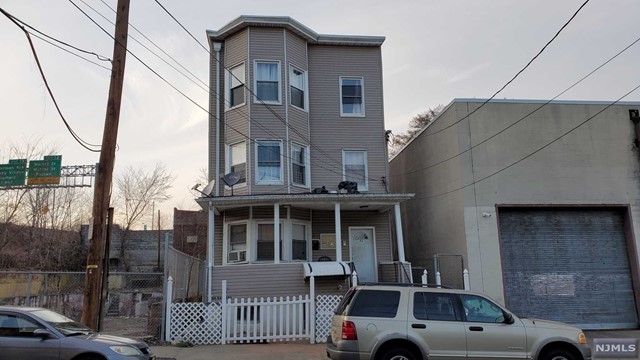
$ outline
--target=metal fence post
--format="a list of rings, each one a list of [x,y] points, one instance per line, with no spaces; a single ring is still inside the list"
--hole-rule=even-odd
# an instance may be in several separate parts
[[[426,269],[423,272],[421,279],[423,285],[427,285],[428,283],[428,273]]]
[[[438,270],[436,273],[436,285],[438,285],[438,286],[442,285],[441,282],[441,274]]]
[[[169,268],[168,259],[169,233],[165,233],[164,255],[163,266],[163,284],[167,284],[168,276],[167,278]],[[167,340],[165,337],[166,308],[167,301],[164,295],[162,303],[162,317],[160,333],[163,340]],[[165,295],[167,289],[165,287]]]
[[[310,343],[315,345],[316,321],[316,308],[315,304],[316,300],[315,295],[315,278],[312,271],[310,277],[310,334]]]
[[[465,290],[469,290],[470,288],[470,282],[469,271],[466,269],[464,269],[463,272],[463,278],[464,288]]]
[[[351,276],[352,282],[352,287],[354,287],[358,285],[357,271],[353,271]]]
[[[168,341],[170,340],[171,326],[171,314],[172,300],[173,284],[173,280],[171,276],[169,276],[167,282],[167,290],[165,295],[166,301],[166,307],[165,311],[166,313],[165,322],[166,320],[165,329],[165,340]]]
[[[30,306],[31,291],[32,285],[32,273],[33,272],[29,271],[28,276],[28,284],[26,297],[26,301],[25,306]]]

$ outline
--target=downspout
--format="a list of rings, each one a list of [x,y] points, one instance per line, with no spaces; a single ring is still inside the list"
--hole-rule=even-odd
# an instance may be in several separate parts
[[[220,89],[221,85],[220,66],[220,54],[222,43],[217,42],[213,44],[213,48],[215,53],[216,63],[216,92],[217,96],[215,113],[216,123],[216,130],[215,151],[216,155],[215,166],[215,176],[214,180],[217,182],[220,177],[219,169],[220,169],[219,163],[220,157],[219,158],[220,150],[220,102],[222,101],[222,97]],[[220,185],[216,183],[215,190],[215,196],[218,197]]]

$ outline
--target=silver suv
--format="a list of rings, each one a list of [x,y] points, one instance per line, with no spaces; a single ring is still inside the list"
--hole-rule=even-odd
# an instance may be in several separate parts
[[[528,359],[551,360],[591,360],[591,352],[583,332],[579,329],[567,324],[542,320],[517,317],[485,295],[462,290],[417,286],[408,284],[386,285],[363,285],[350,289],[337,307],[333,316],[331,333],[327,342],[327,356],[331,359],[341,360],[372,359],[378,360],[453,359]]]

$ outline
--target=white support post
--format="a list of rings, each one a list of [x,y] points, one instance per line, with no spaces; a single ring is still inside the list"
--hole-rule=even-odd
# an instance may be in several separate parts
[[[351,277],[352,283],[352,287],[354,287],[358,285],[358,281],[357,272],[355,271],[353,271]]]
[[[213,206],[209,203],[208,222],[207,249],[207,274],[206,278],[207,284],[207,303],[211,304],[212,300],[212,271],[214,259],[213,249],[214,249],[215,225],[215,210]]]
[[[470,282],[469,271],[466,269],[464,269],[463,272],[463,276],[464,290],[470,290]]]
[[[404,244],[402,227],[400,207],[400,203],[396,203],[394,206],[395,213],[396,231],[397,248],[398,254],[398,259],[401,263],[405,263],[406,261],[404,249]]]
[[[170,275],[167,280],[167,292],[165,295],[166,301],[166,305],[165,332],[164,336],[166,342],[171,340],[170,336],[171,332],[171,320],[172,316],[171,315],[173,287],[173,280]]]
[[[316,306],[315,289],[315,278],[312,271],[310,277],[310,343],[315,345],[316,310],[315,311]]]
[[[280,211],[279,206],[277,202],[274,206],[274,263],[279,265],[280,261]]]
[[[441,284],[441,274],[438,270],[438,272],[436,272],[436,285],[440,286]]]
[[[426,269],[423,272],[421,280],[423,285],[427,285],[428,283],[428,273]]]
[[[224,345],[226,344],[227,334],[227,323],[228,319],[227,302],[228,302],[227,295],[227,280],[222,280],[222,297],[221,301],[222,309],[222,335],[221,344]]]
[[[336,261],[342,261],[342,245],[341,228],[341,224],[340,203],[335,203],[334,211],[335,215],[335,234],[336,240],[335,238],[336,246]]]

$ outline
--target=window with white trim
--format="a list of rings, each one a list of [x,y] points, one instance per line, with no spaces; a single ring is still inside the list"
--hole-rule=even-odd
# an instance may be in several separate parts
[[[290,90],[290,101],[292,105],[304,110],[307,110],[307,75],[306,71],[300,70],[292,66],[291,65],[289,74]]]
[[[247,262],[247,223],[241,223],[239,224],[228,224],[228,235],[227,258],[227,263]]]
[[[292,228],[291,240],[292,244],[291,256],[291,260],[309,260],[307,255],[308,251],[307,230],[307,226],[303,224],[293,223]]]
[[[276,61],[255,61],[255,87],[256,101],[274,104],[281,104],[280,95],[280,62]]]
[[[364,79],[361,77],[340,77],[340,93],[341,105],[340,112],[341,116],[348,116],[361,117],[365,116],[364,89]]]
[[[245,63],[240,64],[226,71],[227,77],[225,84],[226,84],[226,92],[228,101],[225,105],[227,109],[233,108],[237,106],[243,105],[245,102],[245,93],[244,89],[245,85]]]
[[[367,150],[343,150],[343,180],[357,182],[359,191],[368,191],[368,175],[367,154]]]
[[[228,145],[227,160],[227,164],[226,173],[235,172],[240,178],[238,184],[246,184],[246,142],[243,141],[235,144]]]
[[[292,184],[307,187],[309,186],[309,160],[308,147],[304,146],[292,142],[291,149],[291,174]]]
[[[274,223],[257,223],[256,260],[259,261],[274,261],[275,255],[274,232]],[[283,228],[281,223],[280,225],[280,239],[279,244],[281,256],[282,258],[282,248]]]
[[[256,168],[256,184],[282,184],[283,173],[282,164],[282,142],[278,140],[264,140],[256,142]]]

